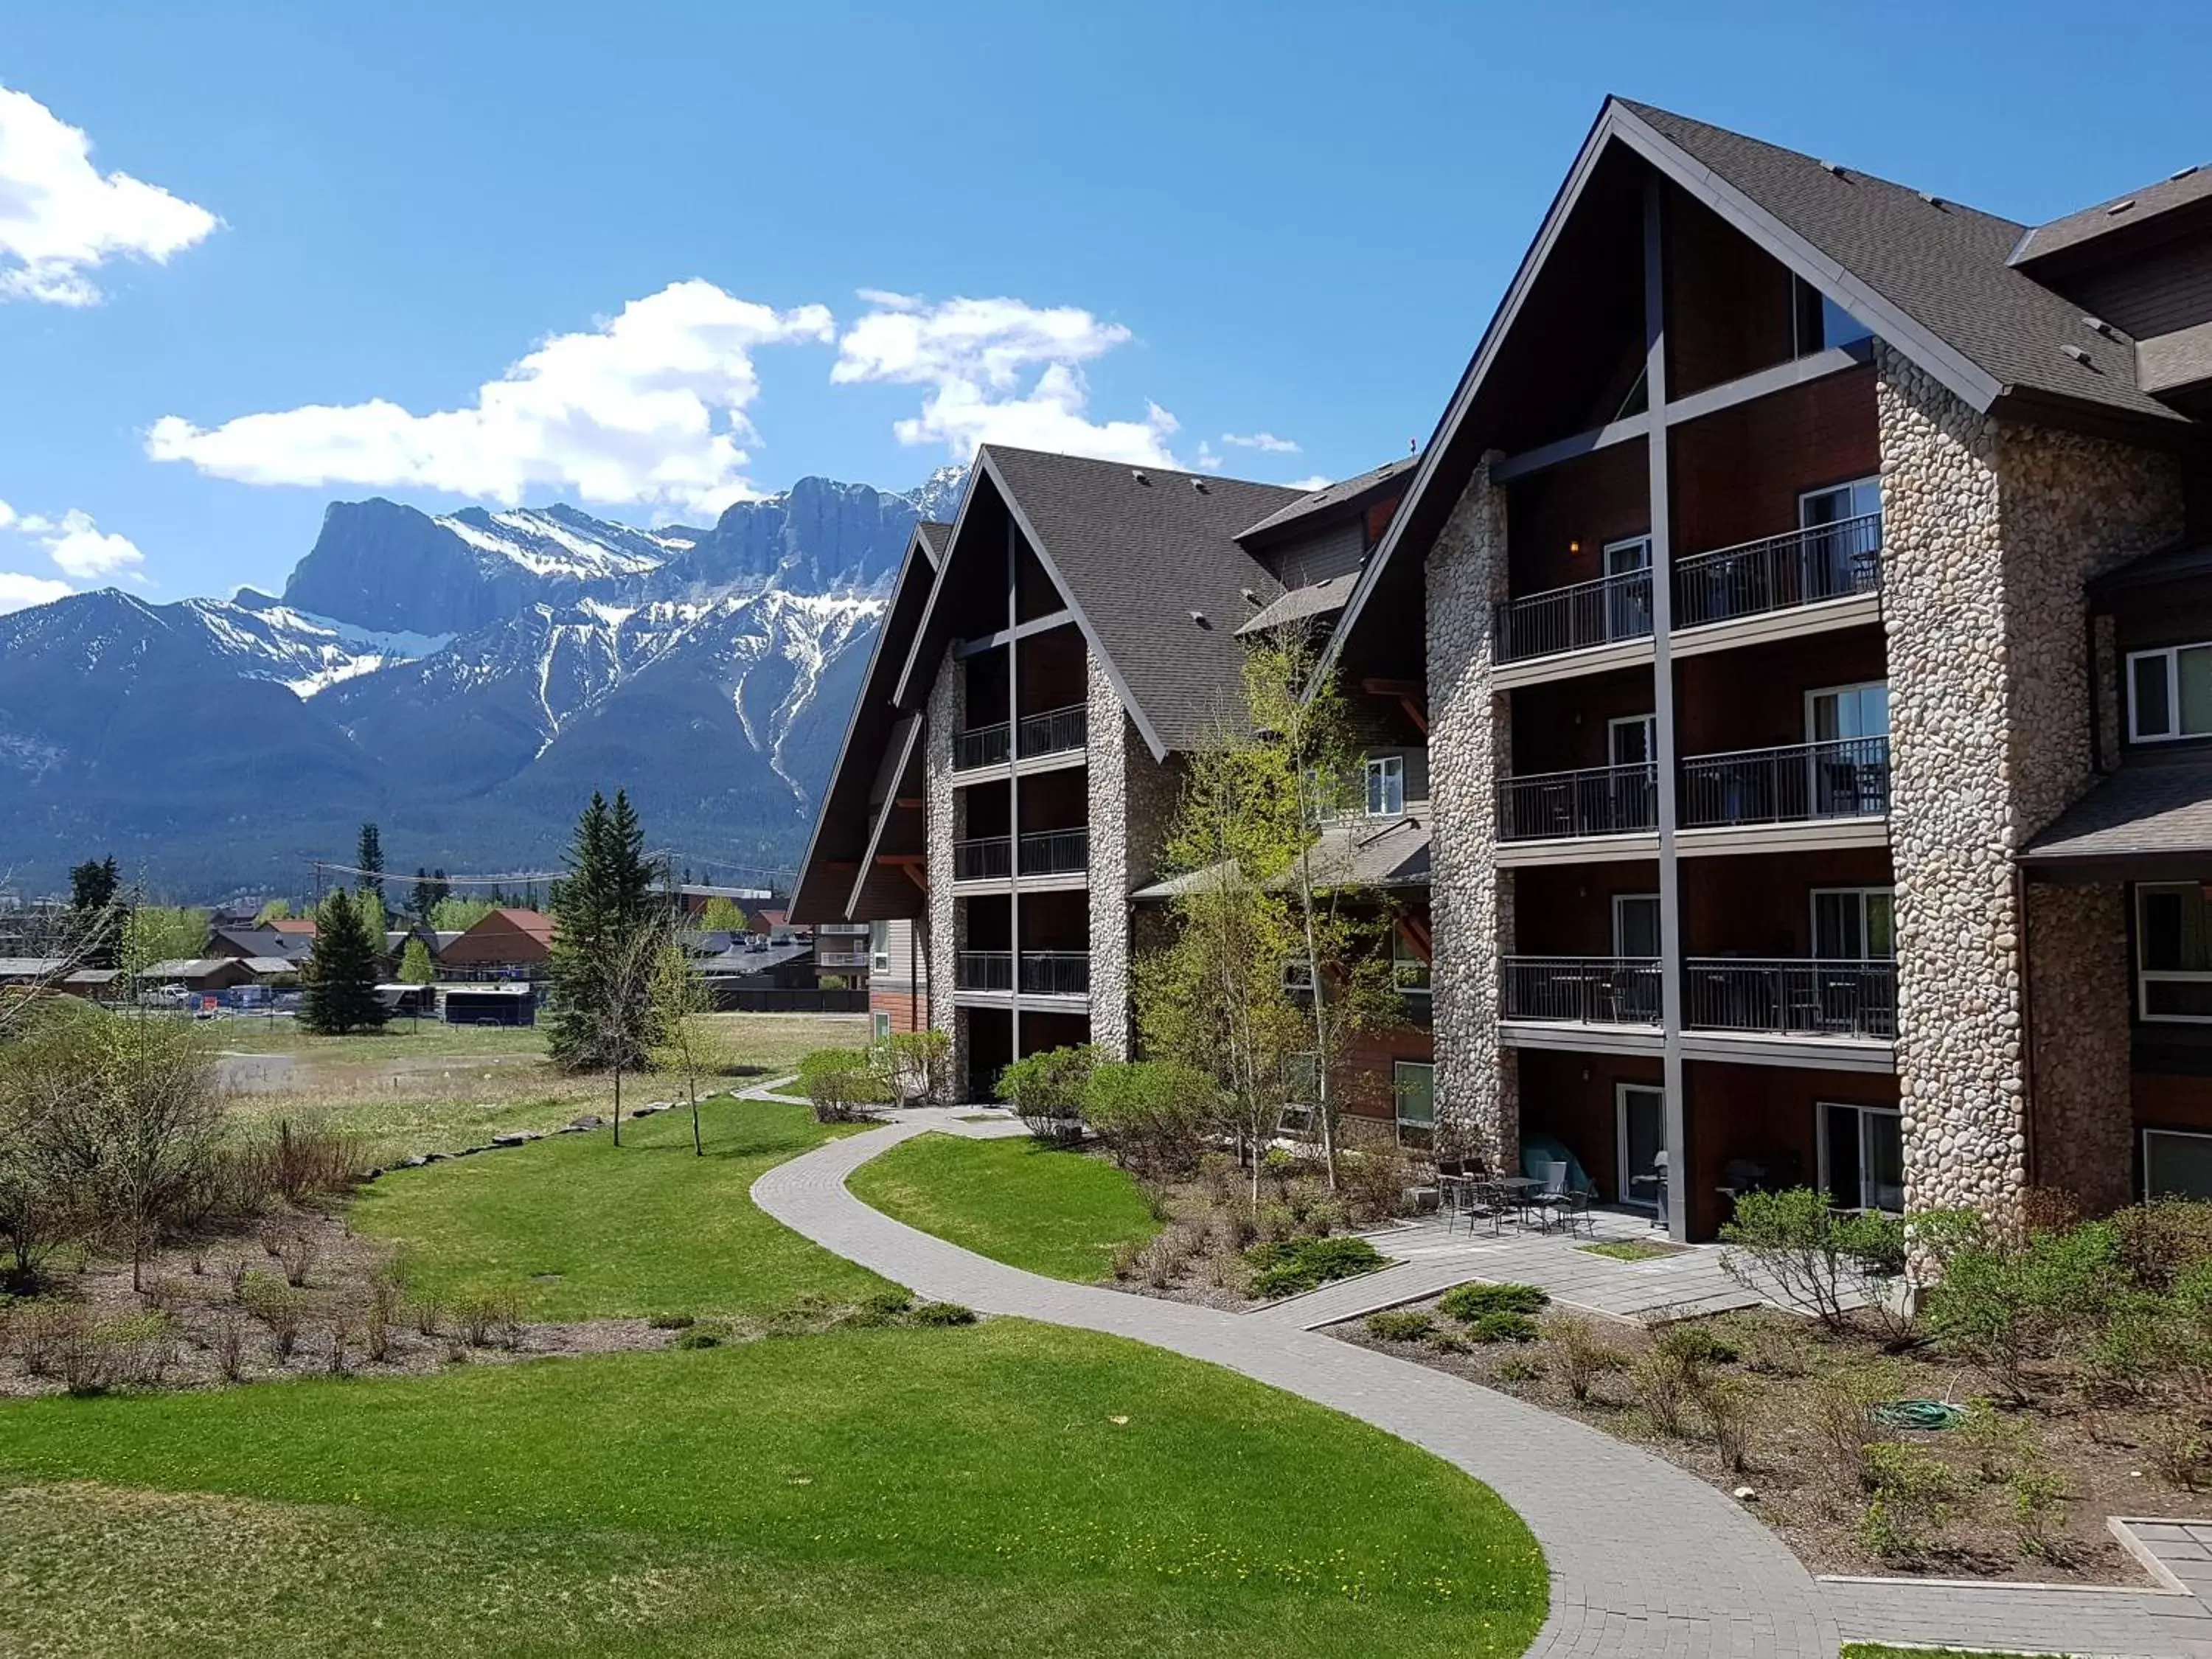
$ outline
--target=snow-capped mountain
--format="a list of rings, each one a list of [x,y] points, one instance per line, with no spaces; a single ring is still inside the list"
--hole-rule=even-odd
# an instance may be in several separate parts
[[[629,787],[656,840],[706,858],[787,865],[795,860],[860,679],[900,557],[918,518],[952,516],[965,473],[948,468],[910,494],[808,478],[778,495],[732,506],[712,527],[635,529],[565,507],[431,514],[386,501],[334,503],[279,599],[257,592],[157,606],[109,589],[0,617],[0,846],[22,878],[108,850],[169,882],[203,887],[289,882],[305,858],[343,854],[359,821],[376,818],[395,866],[511,866],[554,857],[592,788]]]

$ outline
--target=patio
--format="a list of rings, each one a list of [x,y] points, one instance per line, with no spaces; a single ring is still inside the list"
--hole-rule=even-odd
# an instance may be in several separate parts
[[[1468,1280],[1531,1284],[1543,1288],[1560,1307],[1644,1324],[1769,1304],[1787,1306],[1777,1296],[1759,1294],[1729,1275],[1723,1267],[1723,1247],[1707,1243],[1674,1247],[1676,1253],[1641,1261],[1621,1261],[1589,1250],[1591,1243],[1668,1242],[1643,1212],[1602,1207],[1589,1212],[1590,1225],[1571,1235],[1507,1220],[1494,1237],[1481,1221],[1471,1231],[1465,1218],[1431,1215],[1364,1234],[1392,1266],[1276,1303],[1247,1316],[1312,1330],[1423,1298]]]

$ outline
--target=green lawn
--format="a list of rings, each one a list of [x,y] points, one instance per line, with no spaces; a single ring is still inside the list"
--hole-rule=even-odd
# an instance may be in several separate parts
[[[750,1204],[749,1187],[765,1169],[851,1128],[817,1125],[803,1106],[720,1097],[702,1103],[707,1156],[693,1157],[688,1110],[627,1122],[619,1149],[607,1132],[558,1137],[465,1160],[390,1173],[364,1192],[353,1211],[356,1230],[404,1246],[410,1287],[448,1297],[465,1290],[515,1287],[533,1318],[575,1319],[661,1312],[757,1316],[775,1312],[807,1293],[850,1302],[885,1287],[884,1281],[786,1230]]]
[[[1114,1339],[1002,1320],[965,1330],[852,1331],[711,1350],[464,1368],[427,1380],[319,1382],[84,1402],[60,1397],[0,1407],[0,1502],[9,1538],[0,1560],[0,1623],[15,1650],[64,1659],[114,1654],[791,1656],[849,1659],[892,1653],[1100,1659],[1128,1656],[1507,1656],[1521,1653],[1545,1613],[1547,1579],[1534,1540],[1489,1491],[1401,1441],[1227,1372]]]
[[[1877,1644],[1848,1644],[1842,1648],[1842,1659],[2014,1659],[2014,1656],[1956,1649],[1899,1648]],[[2063,1656],[2042,1656],[2039,1659],[2063,1659]]]
[[[914,1138],[865,1164],[849,1177],[848,1186],[862,1200],[903,1222],[980,1254],[1042,1274],[1083,1283],[1107,1276],[1116,1246],[1148,1241],[1161,1230],[1133,1180],[1110,1163],[1023,1138],[981,1140],[933,1133]]]

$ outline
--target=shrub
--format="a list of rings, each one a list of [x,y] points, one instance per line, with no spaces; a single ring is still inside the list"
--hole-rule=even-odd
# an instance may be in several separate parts
[[[2122,1277],[2117,1236],[2109,1224],[2094,1222],[2063,1231],[2033,1234],[2019,1243],[1993,1238],[1960,1249],[1948,1259],[1942,1283],[1931,1290],[1927,1312],[1930,1329],[1942,1346],[1984,1368],[2015,1400],[2027,1397],[2028,1365],[2048,1354],[2067,1334],[2100,1327]]]
[[[1705,1422],[1717,1453],[1729,1470],[1741,1472],[1745,1468],[1748,1452],[1750,1427],[1757,1403],[1756,1390],[1739,1377],[1706,1377],[1695,1392],[1695,1402]]]
[[[1540,1287],[1530,1285],[1471,1283],[1460,1285],[1446,1292],[1438,1304],[1441,1312],[1468,1323],[1486,1314],[1504,1312],[1533,1316],[1549,1304],[1550,1296]]]
[[[1667,1325],[1654,1336],[1654,1344],[1691,1368],[1735,1363],[1741,1356],[1737,1347],[1718,1337],[1706,1323],[1693,1321]]]
[[[720,1346],[724,1338],[712,1328],[695,1325],[678,1332],[670,1345],[672,1348],[688,1351],[710,1349]]]
[[[1081,1108],[1088,1080],[1097,1059],[1094,1046],[1084,1044],[1040,1052],[1013,1061],[1001,1072],[994,1091],[997,1099],[1012,1106],[1036,1138],[1057,1143],[1079,1139],[1082,1130]]]
[[[1692,1376],[1678,1359],[1654,1346],[1638,1358],[1632,1368],[1636,1396],[1656,1431],[1669,1437],[1679,1437],[1683,1431],[1685,1412],[1690,1399]]]
[[[1340,1138],[1344,1144],[1338,1160],[1338,1192],[1351,1222],[1357,1225],[1380,1223],[1401,1212],[1408,1190],[1416,1184],[1413,1164],[1389,1130],[1370,1127],[1348,1118],[1340,1125]]]
[[[1737,1197],[1733,1218],[1720,1230],[1723,1242],[1733,1247],[1723,1257],[1723,1266],[1733,1277],[1764,1296],[1771,1289],[1833,1330],[1845,1328],[1849,1304],[1860,1299],[1881,1307],[1888,1280],[1903,1269],[1905,1250],[1904,1224],[1895,1218],[1871,1212],[1844,1215],[1832,1209],[1827,1194],[1812,1188],[1798,1188],[1774,1193],[1746,1192]]]
[[[850,1121],[866,1117],[868,1107],[889,1103],[896,1097],[884,1054],[862,1050],[828,1049],[809,1054],[799,1061],[799,1083],[812,1105],[816,1120],[825,1122]]]
[[[2038,1464],[2028,1464],[2016,1471],[2008,1484],[2016,1542],[2021,1554],[2030,1559],[2056,1560],[2058,1553],[2053,1528],[2064,1516],[2065,1484],[2056,1474]]]
[[[1384,1259],[1366,1239],[1347,1236],[1322,1238],[1288,1238],[1255,1244],[1245,1252],[1245,1259],[1255,1270],[1251,1286],[1252,1295],[1261,1299],[1273,1299],[1315,1288],[1323,1284],[1366,1273],[1383,1265]]]
[[[955,1327],[976,1323],[977,1316],[974,1310],[962,1304],[943,1302],[927,1302],[913,1308],[910,1316],[915,1324],[928,1327]]]
[[[951,1040],[948,1032],[933,1029],[895,1034],[889,1041],[884,1063],[896,1098],[926,1105],[944,1104],[951,1099]]]
[[[266,1253],[281,1263],[287,1283],[296,1288],[305,1287],[324,1248],[320,1231],[310,1221],[297,1218],[283,1218],[269,1222],[263,1230],[262,1241]]]
[[[295,1350],[307,1299],[299,1290],[274,1275],[260,1270],[251,1270],[241,1279],[238,1298],[240,1305],[268,1328],[272,1355],[280,1366],[288,1360]]]
[[[1845,1483],[1864,1492],[1873,1491],[1876,1476],[1874,1451],[1897,1440],[1895,1431],[1874,1416],[1874,1407],[1887,1396],[1887,1376],[1877,1370],[1851,1366],[1816,1380],[1807,1392],[1808,1424],[1828,1453],[1822,1463]]]
[[[1535,1320],[1525,1314],[1505,1310],[1496,1310],[1480,1314],[1468,1324],[1466,1334],[1474,1342],[1486,1344],[1503,1342],[1525,1343],[1537,1340],[1541,1330]]]
[[[673,1313],[665,1312],[649,1316],[648,1324],[651,1328],[661,1330],[681,1330],[690,1328],[696,1322],[694,1316],[687,1313]]]
[[[434,1293],[422,1291],[408,1298],[405,1305],[413,1325],[418,1334],[428,1338],[438,1335],[444,1309],[443,1300]]]
[[[1858,1527],[1861,1541],[1874,1553],[1889,1560],[1914,1558],[1925,1551],[1931,1533],[1949,1518],[1956,1492],[1955,1479],[1948,1465],[1917,1447],[1899,1442],[1869,1447],[1867,1461],[1871,1479],[1871,1495]]]
[[[1578,1403],[1587,1402],[1598,1376],[1626,1370],[1628,1358],[1620,1349],[1601,1340],[1589,1321],[1572,1315],[1554,1316],[1544,1327],[1544,1334],[1550,1341],[1562,1381],[1572,1400]]]
[[[1370,1314],[1365,1320],[1365,1328],[1371,1335],[1382,1340],[1398,1342],[1417,1341],[1428,1337],[1435,1329],[1434,1322],[1428,1315],[1417,1310],[1390,1310]]]
[[[2212,1262],[2212,1201],[2163,1197],[2120,1211],[2111,1218],[2117,1251],[2131,1278],[2148,1289],[2164,1291],[2194,1269]]]
[[[1495,1375],[1500,1381],[1514,1383],[1528,1383],[1540,1380],[1546,1371],[1541,1361],[1529,1358],[1516,1357],[1503,1360],[1496,1367]]]
[[[2039,1450],[2031,1419],[2008,1412],[1987,1396],[1977,1396],[1969,1401],[1966,1413],[1953,1431],[1953,1438],[1974,1452],[1977,1476],[1987,1485],[2004,1484],[2035,1458]]]
[[[1094,1063],[1082,1085],[1080,1102],[1083,1115],[1117,1164],[1153,1181],[1187,1175],[1196,1169],[1208,1133],[1218,1115],[1216,1091],[1209,1080],[1192,1068],[1172,1060]]]
[[[210,1347],[222,1381],[234,1383],[242,1380],[244,1370],[246,1327],[244,1320],[235,1310],[225,1309],[216,1315],[210,1336]]]

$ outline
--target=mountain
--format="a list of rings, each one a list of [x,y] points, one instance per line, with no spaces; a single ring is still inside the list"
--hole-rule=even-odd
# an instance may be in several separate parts
[[[108,589],[0,616],[0,874],[33,889],[57,884],[69,863],[109,851],[162,889],[207,897],[238,889],[295,889],[308,859],[349,857],[358,823],[374,818],[395,868],[508,869],[555,861],[590,791],[629,787],[655,842],[692,861],[787,868],[795,860],[849,712],[897,565],[917,518],[952,515],[965,473],[946,468],[912,493],[806,477],[780,495],[732,505],[711,526],[635,529],[562,506],[432,514],[385,500],[331,503],[316,540],[276,597],[254,592],[158,605]]]

